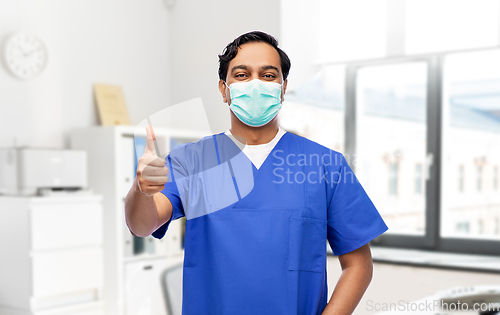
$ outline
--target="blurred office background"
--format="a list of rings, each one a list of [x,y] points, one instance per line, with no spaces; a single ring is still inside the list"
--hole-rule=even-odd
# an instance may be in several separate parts
[[[90,240],[74,239],[74,244],[47,241],[46,247],[32,243],[29,238],[44,232],[35,226],[44,222],[30,219],[39,206],[50,212],[51,203],[33,197],[23,205],[23,197],[2,196],[0,248],[17,258],[8,260],[0,253],[0,277],[10,282],[0,281],[0,314],[86,314],[140,314],[161,315],[171,313],[165,282],[178,280],[177,268],[182,262],[183,221],[175,222],[163,240],[132,238],[123,222],[123,200],[133,178],[136,159],[134,151],[144,145],[136,129],[149,116],[164,110],[162,118],[156,121],[161,149],[167,151],[176,145],[212,133],[228,130],[229,112],[218,91],[218,55],[229,42],[246,31],[262,30],[275,36],[292,61],[288,87],[280,117],[280,126],[343,153],[390,228],[387,233],[373,242],[374,277],[355,314],[377,314],[383,304],[417,300],[437,294],[451,298],[463,296],[500,301],[500,0],[360,0],[204,1],[200,0],[102,1],[64,1],[0,0],[0,41],[5,44],[10,35],[23,30],[37,35],[47,48],[48,61],[44,69],[33,79],[20,80],[4,65],[0,70],[0,146],[84,150],[87,154],[88,179],[84,187],[92,190],[92,195],[81,195],[72,201],[81,205],[87,202],[100,222],[85,216],[85,207],[78,213],[100,236]],[[93,83],[108,83],[122,86],[131,126],[101,127],[93,92]],[[69,263],[78,256],[80,269],[88,265],[87,277],[80,276],[81,285],[50,281],[71,273],[63,263],[43,279],[36,274],[46,269],[64,248]],[[337,257],[328,255],[329,297],[341,272]],[[174,109],[176,104],[201,97],[189,110]],[[70,199],[52,195],[55,203],[72,203]],[[170,291],[171,305],[179,297]],[[90,255],[77,251],[92,248]],[[12,213],[21,213],[23,218],[16,218]],[[58,221],[57,227],[69,223]]]

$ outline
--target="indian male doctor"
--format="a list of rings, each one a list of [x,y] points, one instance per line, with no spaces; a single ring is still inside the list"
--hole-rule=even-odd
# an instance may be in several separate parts
[[[256,31],[241,35],[226,46],[219,58],[219,88],[223,102],[229,104],[231,124],[230,130],[175,148],[165,159],[156,155],[154,142],[155,136],[151,126],[147,126],[148,143],[144,155],[139,159],[136,179],[126,198],[125,211],[127,224],[132,234],[141,237],[152,235],[159,239],[164,236],[171,221],[186,216],[182,315],[212,314],[217,315],[289,315],[352,314],[372,279],[372,259],[368,242],[388,230],[385,223],[356,178],[343,155],[298,135],[283,130],[278,123],[278,114],[284,99],[291,62],[285,52],[279,48],[277,40],[269,34]],[[326,251],[327,242],[340,261],[342,272],[329,301],[327,296]]]

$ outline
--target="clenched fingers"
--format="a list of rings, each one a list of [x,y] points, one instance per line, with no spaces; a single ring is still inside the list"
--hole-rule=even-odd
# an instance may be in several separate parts
[[[155,155],[144,155],[140,158],[140,162],[143,164],[147,165],[160,167],[165,166],[165,159],[163,158],[158,157]]]
[[[142,176],[167,176],[168,174],[168,168],[164,166],[160,167],[147,165],[141,172]]]
[[[151,183],[162,184],[164,184],[168,182],[168,177],[166,176],[146,176],[143,173],[142,178],[145,180]]]

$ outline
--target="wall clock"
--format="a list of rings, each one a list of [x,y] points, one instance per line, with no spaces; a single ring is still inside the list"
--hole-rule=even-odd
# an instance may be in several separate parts
[[[46,65],[48,56],[47,50],[43,42],[38,37],[33,34],[25,32],[19,32],[11,35],[6,41],[3,54],[5,64],[11,73],[18,78],[23,79],[30,79],[35,77],[42,72]]]

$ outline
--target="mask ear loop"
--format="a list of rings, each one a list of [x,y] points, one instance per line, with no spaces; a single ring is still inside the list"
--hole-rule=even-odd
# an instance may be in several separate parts
[[[223,81],[228,89],[230,90],[230,88],[226,81]],[[229,99],[230,99],[230,98],[229,97]],[[228,104],[229,104],[229,103],[228,102]]]

